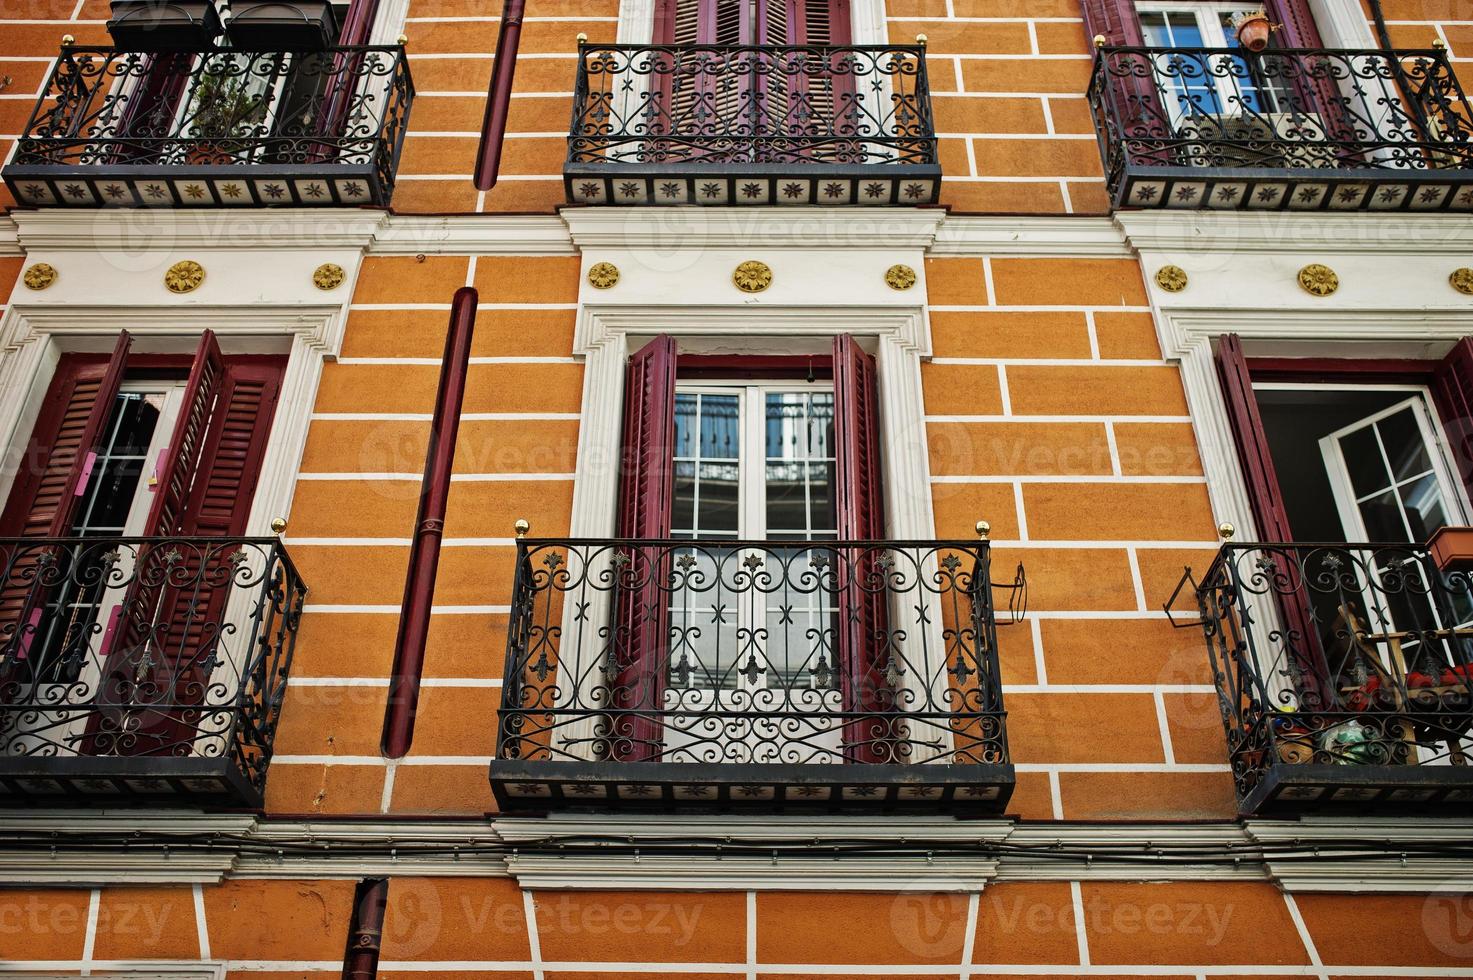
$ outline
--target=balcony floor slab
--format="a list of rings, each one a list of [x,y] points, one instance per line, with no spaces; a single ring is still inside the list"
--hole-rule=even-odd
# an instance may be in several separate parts
[[[607,762],[496,760],[490,764],[490,781],[497,803],[504,812],[567,810],[577,808],[713,811],[752,810],[798,812],[921,810],[931,813],[996,814],[1005,808],[1015,784],[1012,765],[925,765]]]
[[[1436,170],[1314,169],[1170,167],[1128,165],[1114,185],[1114,206],[1122,208],[1321,211],[1342,212],[1373,211],[1437,213],[1473,211],[1473,170],[1459,169]]]

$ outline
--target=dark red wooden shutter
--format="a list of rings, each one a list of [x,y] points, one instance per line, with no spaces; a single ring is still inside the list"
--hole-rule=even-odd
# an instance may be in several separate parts
[[[615,611],[615,669],[611,702],[618,712],[611,726],[610,755],[622,761],[658,760],[663,744],[661,721],[669,653],[668,634],[669,609],[663,584],[668,578],[668,547],[629,547],[622,551],[629,561],[616,577]],[[628,539],[668,539],[671,534],[673,486],[674,402],[676,367],[676,343],[670,336],[661,336],[631,356],[627,370],[624,410],[624,431],[619,500],[618,535]]]
[[[1133,0],[1082,0],[1081,4],[1086,36],[1092,40],[1095,36],[1103,36],[1107,46],[1139,47],[1144,45],[1143,33]]]
[[[180,534],[191,486],[206,436],[211,414],[224,372],[224,362],[213,332],[206,330],[203,335],[192,365],[176,424],[159,468],[160,478],[145,529],[145,535]]]
[[[238,546],[230,541],[244,533],[279,391],[282,364],[278,358],[226,363],[212,334],[206,333],[197,352],[165,459],[146,533],[173,539],[140,549],[136,579],[124,601],[121,626],[107,655],[102,695],[112,710],[99,713],[90,732],[94,750],[119,754],[186,754],[195,737],[216,732],[226,721],[224,716],[195,708],[204,702],[217,666],[228,675],[214,678],[214,686],[232,687],[241,681],[236,671],[249,639],[226,631],[224,622]]]
[[[1240,338],[1235,334],[1225,334],[1218,340],[1217,363],[1224,398],[1257,528],[1259,541],[1267,543],[1288,543],[1294,540]],[[1294,551],[1266,549],[1262,557],[1273,559],[1278,577],[1273,590],[1281,618],[1274,644],[1275,669],[1294,669],[1301,707],[1307,709],[1323,705],[1323,692],[1331,689],[1330,673],[1322,651],[1322,642],[1308,594],[1303,590],[1300,564]],[[1261,628],[1275,629],[1274,624],[1256,624]]]
[[[1432,394],[1441,419],[1447,445],[1451,452],[1460,477],[1470,496],[1473,497],[1473,338],[1465,337],[1457,342],[1438,366],[1434,374]]]
[[[1225,334],[1220,339],[1216,358],[1224,397],[1255,519],[1259,540],[1267,542],[1291,542],[1293,538],[1270,451],[1240,340],[1236,334]]]
[[[1324,47],[1312,13],[1306,0],[1269,0],[1267,8],[1271,21],[1279,25],[1276,39],[1278,46],[1286,48],[1320,48]]]
[[[70,533],[79,496],[85,491],[84,477],[90,474],[89,455],[94,452],[111,412],[125,372],[131,337],[122,331],[110,358],[105,361],[63,357],[25,452],[26,456],[12,490],[0,527],[7,536],[61,537]]]
[[[22,459],[7,505],[0,517],[0,536],[27,538],[52,538],[70,536],[80,495],[85,492],[97,446],[112,411],[125,371],[131,337],[122,331],[110,359],[65,355],[59,364]],[[25,693],[16,683],[27,674],[19,670],[26,659],[51,591],[36,582],[37,567],[47,548],[22,544],[0,546],[0,684],[0,698],[13,702]]]
[[[838,575],[838,641],[842,701],[847,717],[843,739],[846,761],[876,763],[896,761],[890,723],[876,716],[893,710],[896,696],[889,683],[891,646],[887,641],[888,628],[886,576],[879,562],[883,548],[843,548]],[[836,336],[833,351],[836,462],[835,497],[838,536],[841,541],[877,541],[885,537],[878,404],[878,374],[873,360],[850,335]]]

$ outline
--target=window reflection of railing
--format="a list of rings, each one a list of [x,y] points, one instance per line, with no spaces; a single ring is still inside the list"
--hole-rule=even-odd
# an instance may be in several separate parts
[[[1337,782],[1357,787],[1362,802],[1408,790],[1391,787],[1398,777],[1380,769],[1420,770],[1415,779],[1469,779],[1473,723],[1473,591],[1468,574],[1439,571],[1422,545],[1244,543],[1225,545],[1200,582],[1186,576],[1173,601],[1195,599],[1207,641],[1240,799],[1256,806],[1283,781],[1297,778],[1283,767],[1299,767],[1325,787],[1302,786],[1291,791],[1301,800],[1335,799]],[[1442,792],[1435,787],[1410,800],[1436,800]]]
[[[243,801],[259,805],[307,589],[277,538],[23,538],[0,540],[0,784],[20,772],[89,778],[95,788],[113,778],[219,777],[242,793]],[[202,768],[172,771],[170,759],[204,763]]]
[[[1131,198],[1123,193],[1133,181],[1168,176],[1205,182],[1213,169],[1278,171],[1303,179],[1337,177],[1418,179],[1473,167],[1473,116],[1444,51],[1380,51],[1292,49],[1183,49],[1104,47],[1097,52],[1089,94],[1107,179],[1119,202],[1139,205],[1380,207],[1429,203],[1370,196],[1371,187],[1338,189],[1335,195],[1255,201],[1248,195],[1212,200],[1204,194],[1180,201]]]

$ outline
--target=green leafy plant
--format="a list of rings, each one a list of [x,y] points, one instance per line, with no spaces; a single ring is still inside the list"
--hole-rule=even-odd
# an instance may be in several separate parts
[[[267,103],[264,94],[250,92],[246,78],[231,77],[227,72],[230,65],[223,65],[218,68],[207,68],[195,89],[193,100],[193,134],[198,138],[216,143],[246,134],[252,126],[264,120],[267,112]]]

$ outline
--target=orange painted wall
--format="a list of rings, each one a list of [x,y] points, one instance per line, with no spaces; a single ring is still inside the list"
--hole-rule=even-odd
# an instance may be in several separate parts
[[[713,892],[526,892],[508,878],[403,878],[390,882],[379,974],[380,978],[531,978],[534,968],[547,977],[776,976],[839,976],[884,975],[887,970],[957,976],[965,963],[974,976],[1198,976],[1202,970],[1229,977],[1370,976],[1381,966],[1407,977],[1426,971],[1468,970],[1473,947],[1451,922],[1458,898],[1412,894],[1379,896],[1302,895],[1290,901],[1271,884],[1251,882],[1120,883],[1064,882],[993,884],[981,893],[916,891],[891,893]],[[227,960],[232,978],[327,978],[340,975],[354,885],[342,880],[245,880],[209,885],[78,890],[50,889],[0,893],[0,956],[10,967],[51,960],[63,975],[94,962],[133,959],[179,962]]]

